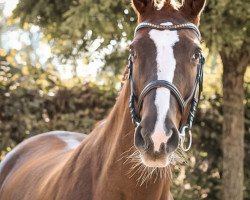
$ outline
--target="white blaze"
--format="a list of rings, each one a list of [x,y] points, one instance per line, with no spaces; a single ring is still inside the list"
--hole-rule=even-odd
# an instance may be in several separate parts
[[[172,31],[166,30],[162,31],[153,29],[149,33],[150,37],[155,44],[157,53],[156,57],[157,67],[157,80],[164,80],[168,81],[172,83],[173,81],[176,64],[176,61],[174,57],[173,47],[175,43],[179,41],[179,37],[178,36],[177,31]],[[153,133],[151,136],[151,138],[154,144],[154,151],[159,151],[161,143],[166,143],[168,139],[171,135],[166,135],[165,121],[167,113],[169,109],[170,101],[170,90],[165,88],[157,88],[156,91],[155,105],[157,110],[157,118]],[[164,25],[169,25],[172,23],[164,23]]]

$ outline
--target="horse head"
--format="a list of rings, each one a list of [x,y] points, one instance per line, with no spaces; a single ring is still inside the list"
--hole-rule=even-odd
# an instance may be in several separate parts
[[[187,150],[182,146],[186,130],[191,134],[190,130],[202,87],[202,68],[204,61],[200,45],[200,33],[197,27],[199,23],[200,14],[205,4],[205,0],[185,0],[183,5],[174,4],[167,0],[163,1],[161,5],[152,0],[132,0],[133,7],[138,16],[138,25],[135,31],[134,38],[130,46],[129,71],[129,76],[131,89],[130,102],[130,108],[133,120],[136,124],[135,139],[135,145],[140,153],[141,162],[148,167],[167,167],[172,161],[176,150],[180,145],[182,150]]]

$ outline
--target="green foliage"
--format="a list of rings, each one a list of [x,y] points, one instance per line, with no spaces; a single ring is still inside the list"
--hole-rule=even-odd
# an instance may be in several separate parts
[[[36,134],[53,130],[64,130],[89,133],[95,124],[106,116],[116,97],[116,91],[113,87],[99,86],[92,83],[83,83],[77,80],[72,87],[65,87],[53,70],[45,70],[41,68],[22,66],[15,67],[7,61],[8,55],[0,57],[0,106],[1,110],[0,115],[0,158],[5,155],[7,151],[26,138]]]
[[[21,0],[14,12],[14,18],[20,19],[22,27],[27,23],[31,23],[42,27],[47,38],[53,46],[53,52],[63,57],[68,58],[83,56],[93,60],[93,52],[97,51],[102,52],[105,48],[107,58],[106,69],[110,69],[119,74],[121,67],[126,63],[119,63],[119,65],[111,61],[116,60],[113,55],[120,55],[119,60],[125,60],[126,55],[123,47],[122,49],[119,43],[113,41],[127,41],[132,38],[133,31],[136,19],[135,15],[130,7],[130,0],[123,1],[103,0],[99,1],[83,0],[65,0],[61,1],[57,0],[39,0],[35,1],[31,0]],[[208,0],[204,14],[202,15],[200,28],[207,46],[212,48],[218,52],[222,51],[228,54],[235,54],[236,57],[240,57],[242,53],[250,55],[250,4],[248,0],[238,0],[234,1],[226,0],[221,1],[215,0]],[[93,46],[94,41],[98,39],[97,44]]]
[[[75,0],[61,1],[55,0],[49,1],[40,0],[36,1],[30,0],[21,0],[14,12],[13,17],[19,19],[23,28],[27,22],[42,27],[47,39],[49,40],[54,48],[52,48],[53,52],[64,58],[75,58],[81,56],[93,60],[93,53],[96,51],[102,52],[105,48],[106,55],[110,55],[106,52],[119,51],[123,52],[123,58],[124,56],[124,48],[121,48],[120,44],[114,41],[121,41],[122,38],[127,39],[127,35],[132,36],[132,31],[130,22],[135,22],[136,20],[134,15],[131,11],[129,0],[123,1],[101,0],[102,1],[81,0]],[[109,65],[112,65],[114,70],[116,70],[120,72],[116,64],[110,62]],[[120,63],[118,66],[125,66]]]
[[[227,0],[220,1],[216,0],[208,0],[208,2],[204,13],[201,19],[201,30],[204,37],[207,45],[215,50],[219,52],[221,51],[232,54],[236,54],[242,52],[250,54],[250,4],[248,0],[237,0],[233,1]]]

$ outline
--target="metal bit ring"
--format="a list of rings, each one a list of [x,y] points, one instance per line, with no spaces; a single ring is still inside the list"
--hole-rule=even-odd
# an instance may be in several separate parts
[[[184,126],[181,130],[181,133],[179,134],[180,138],[180,145],[182,150],[186,152],[187,151],[191,148],[192,142],[192,133],[188,126]],[[188,130],[188,133],[187,131],[189,139],[189,143],[187,147],[184,147],[184,143],[186,139],[186,130]]]

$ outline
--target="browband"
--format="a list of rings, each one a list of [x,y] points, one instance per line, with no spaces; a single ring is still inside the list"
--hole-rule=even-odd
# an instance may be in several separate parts
[[[136,32],[140,29],[145,28],[149,28],[161,30],[177,30],[186,29],[190,29],[194,30],[196,34],[199,39],[200,40],[201,40],[201,36],[200,32],[195,24],[191,23],[178,24],[174,25],[161,25],[161,24],[159,25],[146,22],[143,22],[139,24],[138,25],[135,29],[134,36]]]

